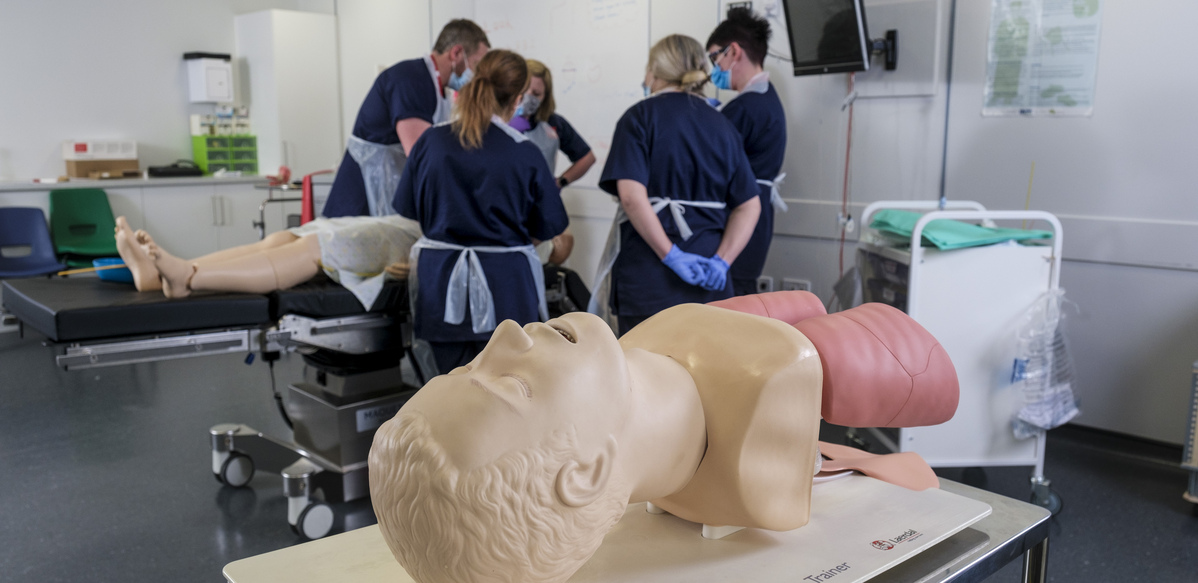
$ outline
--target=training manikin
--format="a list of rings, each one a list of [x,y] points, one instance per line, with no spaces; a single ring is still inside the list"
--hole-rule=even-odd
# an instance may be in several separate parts
[[[876,304],[828,316],[810,294],[794,291],[762,300],[755,296],[727,300],[722,307],[687,304],[668,309],[638,326],[618,341],[599,317],[578,313],[521,328],[510,321],[501,324],[485,350],[468,365],[434,379],[377,432],[369,458],[372,499],[384,537],[396,558],[416,581],[565,581],[592,555],[630,502],[648,501],[684,519],[707,524],[790,530],[808,522],[820,412],[832,422],[869,420],[868,426],[935,424],[951,418],[957,399],[956,375],[943,350],[928,333],[901,312]],[[861,366],[893,375],[828,398],[827,378],[840,378],[845,358],[821,359],[820,346],[832,352],[859,349],[869,358],[904,362],[864,362]],[[873,391],[906,393],[879,398]],[[899,341],[905,345],[893,353],[888,344]],[[913,472],[932,474],[923,464]]]
[[[223,250],[191,260],[175,257],[162,248],[144,230],[132,231],[124,217],[117,217],[115,235],[119,254],[132,273],[138,291],[162,290],[167,297],[176,298],[187,297],[192,291],[215,291],[263,293],[292,287],[310,279],[322,270],[353,293],[367,310],[372,306],[386,278],[405,278],[408,274],[408,252],[421,234],[419,223],[395,215],[386,217],[345,217],[315,220],[299,227],[273,233],[260,241]]]

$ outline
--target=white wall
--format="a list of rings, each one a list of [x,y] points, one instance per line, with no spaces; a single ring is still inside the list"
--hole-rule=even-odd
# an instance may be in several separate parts
[[[211,112],[211,105],[188,104],[186,75],[182,54],[193,51],[234,53],[233,16],[237,14],[271,8],[329,11],[331,2],[315,0],[121,0],[98,2],[87,0],[60,0],[48,1],[0,0],[0,95],[0,181],[56,176],[66,173],[61,156],[61,142],[74,139],[136,139],[142,167],[169,163],[181,158],[191,159],[188,114]]]
[[[414,58],[430,52],[433,40],[430,36],[430,0],[342,0],[337,5],[338,27],[339,31],[342,119],[344,137],[350,135],[360,107],[379,72],[399,61]]]

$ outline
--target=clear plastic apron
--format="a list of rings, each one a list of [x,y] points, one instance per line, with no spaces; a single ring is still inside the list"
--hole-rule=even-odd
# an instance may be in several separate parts
[[[588,312],[599,316],[609,323],[613,324],[608,300],[611,293],[611,273],[621,248],[620,237],[621,224],[630,220],[621,204],[617,210],[598,269],[595,280],[596,288],[587,307]],[[694,201],[676,200],[666,197],[649,197],[649,201],[655,214],[668,207],[683,240],[688,240],[693,233],[684,217],[686,207],[721,209],[726,208],[726,203],[711,201]]]
[[[535,127],[524,133],[525,137],[539,148],[551,172],[556,176],[556,169],[557,153],[560,147],[560,138],[555,129],[546,122],[541,122]]]
[[[410,253],[410,263],[411,269],[408,282],[411,307],[416,310],[419,270],[419,256],[422,249],[461,251],[451,273],[445,301],[444,322],[455,325],[463,323],[467,302],[470,306],[472,331],[476,333],[490,332],[497,326],[493,296],[477,253],[522,253],[527,257],[537,291],[539,312],[543,321],[549,319],[545,295],[544,275],[539,258],[532,245],[507,247],[501,246],[477,246],[469,247],[433,240],[422,236],[413,246]]]
[[[401,143],[385,145],[368,141],[351,134],[347,142],[347,151],[360,168],[365,186],[368,205],[371,216],[379,217],[397,214],[391,203],[398,185],[407,158]],[[433,125],[448,122],[451,110],[451,102],[441,94],[436,69],[428,55],[423,58],[437,92],[437,106],[433,118]]]

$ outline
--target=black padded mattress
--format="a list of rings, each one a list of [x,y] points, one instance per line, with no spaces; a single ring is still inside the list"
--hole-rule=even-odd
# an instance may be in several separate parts
[[[92,278],[62,279],[33,278],[3,281],[3,303],[6,309],[26,325],[54,341],[59,342],[260,325],[271,321],[269,298],[254,294],[198,293],[181,300],[166,299],[161,292],[137,292],[131,285]]]
[[[106,281],[96,278],[57,279],[38,278],[2,281],[3,302],[6,309],[29,327],[57,342],[64,342],[267,325],[275,322],[285,314],[296,314],[316,318],[339,317],[367,313],[351,292],[322,274],[303,284],[266,295],[231,293],[197,293],[180,300],[167,299],[159,292],[138,292],[128,284]],[[406,283],[387,282],[370,312],[406,312],[408,303]]]
[[[347,316],[366,313],[358,299],[348,290],[321,273],[304,283],[289,289],[270,293],[272,317],[276,320],[286,314],[294,314],[316,318],[327,318]],[[406,281],[388,281],[368,312],[372,313],[381,312],[391,313],[408,311],[408,299]]]

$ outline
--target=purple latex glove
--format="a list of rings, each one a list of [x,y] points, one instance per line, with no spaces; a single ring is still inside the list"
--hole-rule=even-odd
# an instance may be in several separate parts
[[[703,285],[708,275],[706,266],[708,259],[698,255],[682,251],[674,244],[666,256],[662,258],[662,262],[679,276],[682,280],[691,285]]]

